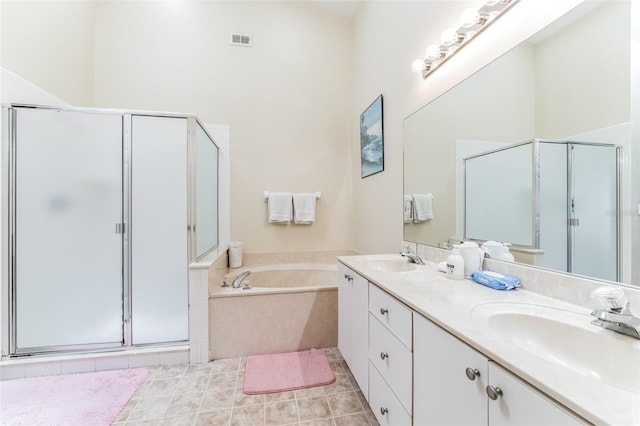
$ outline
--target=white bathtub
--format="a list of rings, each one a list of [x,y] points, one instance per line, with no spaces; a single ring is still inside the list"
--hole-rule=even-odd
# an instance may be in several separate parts
[[[323,348],[337,346],[337,263],[288,263],[286,264],[260,265],[232,270],[223,277],[230,286],[235,277],[250,269],[251,273],[247,278],[251,284],[251,289],[221,287],[222,282],[212,288],[209,301],[209,323],[211,358],[215,359],[304,350],[314,346]]]

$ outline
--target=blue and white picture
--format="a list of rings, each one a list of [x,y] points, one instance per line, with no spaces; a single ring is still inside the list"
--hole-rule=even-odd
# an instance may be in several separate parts
[[[360,116],[360,132],[361,154],[361,177],[363,178],[384,170],[383,124],[382,111],[383,99],[381,94]]]

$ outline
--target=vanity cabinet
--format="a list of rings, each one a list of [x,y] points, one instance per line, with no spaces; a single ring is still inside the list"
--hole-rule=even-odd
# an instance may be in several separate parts
[[[522,425],[578,425],[584,423],[550,399],[497,364],[420,315],[414,313],[414,420],[415,425]]]
[[[485,389],[488,384],[487,364],[488,359],[419,314],[413,314],[414,341],[414,392],[415,398],[414,419],[416,425],[478,425],[485,424],[488,417],[488,407]]]
[[[410,424],[412,409],[412,382],[413,378],[412,333],[412,311],[403,304],[373,284],[369,284],[369,374],[370,380],[369,399],[370,405],[380,425],[403,424]]]
[[[493,426],[526,425],[536,426],[543,425],[583,425],[588,423],[582,421],[528,384],[516,377],[494,362],[488,361],[488,375],[492,387],[500,389],[501,395],[497,395],[497,400],[488,399],[489,411],[488,424]]]
[[[368,353],[369,349],[368,335],[368,280],[342,264],[338,262],[338,347],[365,397],[368,399],[369,379]]]

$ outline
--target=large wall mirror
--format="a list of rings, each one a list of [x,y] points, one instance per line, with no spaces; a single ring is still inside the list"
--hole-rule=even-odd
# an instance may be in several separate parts
[[[433,219],[425,221],[416,221],[404,214],[404,240],[445,248],[452,240],[494,240],[514,244],[512,250],[518,261],[546,268],[627,284],[640,284],[640,266],[635,258],[640,250],[640,241],[634,241],[635,204],[640,182],[632,176],[632,164],[639,164],[640,143],[637,139],[638,101],[632,97],[633,80],[640,71],[633,69],[631,31],[632,0],[610,0],[599,2],[586,2],[405,119],[404,126],[404,183],[405,205],[414,195],[431,194]],[[520,231],[510,233],[509,226]]]

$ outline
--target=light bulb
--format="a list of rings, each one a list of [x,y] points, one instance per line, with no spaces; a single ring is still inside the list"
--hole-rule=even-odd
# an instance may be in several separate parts
[[[470,8],[465,10],[464,10],[461,16],[461,25],[465,28],[469,28],[476,24],[478,22],[479,16],[477,10]]]
[[[429,60],[434,60],[439,58],[441,54],[439,46],[435,45],[431,45],[429,46],[428,46],[425,52],[426,54],[426,59]]]
[[[441,33],[441,41],[443,45],[448,46],[452,45],[456,42],[458,37],[457,32],[453,29],[447,29]]]
[[[413,61],[411,67],[413,72],[419,73],[420,72],[424,69],[424,60],[420,59],[417,59]]]

